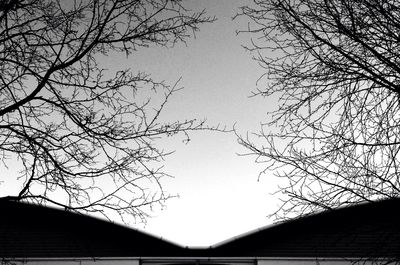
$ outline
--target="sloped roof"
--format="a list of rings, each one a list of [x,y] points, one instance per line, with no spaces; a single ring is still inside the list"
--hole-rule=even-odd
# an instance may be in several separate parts
[[[349,257],[385,257],[400,258],[400,199],[389,200],[363,204],[320,213],[264,228],[227,241],[214,247],[214,255],[227,255],[231,253],[240,253],[241,256],[256,257],[334,257],[340,258]]]
[[[22,203],[0,201],[0,257],[28,257],[32,258],[39,257],[114,257],[159,256],[179,255],[183,248],[179,246],[139,231],[109,222],[94,218],[57,209]]]
[[[359,205],[313,215],[257,230],[208,248],[196,249],[185,248],[136,230],[94,218],[60,210],[22,203],[0,201],[0,257],[27,258],[108,257],[245,257],[311,257],[341,258],[362,257],[383,257],[400,258],[400,199],[395,199]]]

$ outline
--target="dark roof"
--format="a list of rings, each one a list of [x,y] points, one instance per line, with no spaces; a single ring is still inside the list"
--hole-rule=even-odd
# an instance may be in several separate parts
[[[389,200],[362,204],[312,215],[258,230],[225,242],[216,246],[214,250],[216,255],[223,255],[231,253],[239,253],[243,256],[286,257],[335,257],[339,258],[348,257],[400,257],[400,199]]]
[[[148,256],[168,256],[172,254],[180,254],[181,247],[139,231],[109,222],[94,218],[57,209],[22,203],[0,201],[0,208],[1,217],[0,222],[0,257],[125,257]]]
[[[209,248],[195,249],[184,248],[164,240],[130,228],[98,219],[61,210],[22,203],[0,201],[0,257],[26,258],[111,257],[268,257],[325,257],[329,258],[374,257],[400,257],[400,199],[394,199],[380,202],[359,205],[314,215],[267,227],[233,239]]]

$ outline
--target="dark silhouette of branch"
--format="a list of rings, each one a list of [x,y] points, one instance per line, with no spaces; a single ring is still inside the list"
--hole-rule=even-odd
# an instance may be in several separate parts
[[[2,180],[13,177],[24,181],[18,194],[3,195],[2,200],[16,200],[55,205],[74,211],[98,213],[108,218],[113,211],[124,219],[144,220],[153,205],[162,203],[171,196],[163,191],[161,179],[170,176],[162,171],[160,164],[170,152],[162,150],[155,142],[159,138],[183,133],[186,138],[190,131],[207,129],[203,121],[191,120],[168,122],[160,120],[160,116],[170,96],[179,90],[178,83],[172,86],[156,81],[149,75],[141,72],[134,73],[128,69],[115,72],[107,70],[107,56],[122,53],[129,57],[135,50],[153,46],[172,47],[179,42],[185,42],[200,25],[215,20],[201,12],[195,13],[185,9],[180,0],[152,0],[146,1],[112,0],[45,1],[35,0],[8,0],[0,3],[0,150],[3,166],[11,165],[20,176],[2,176]]]
[[[393,1],[313,0],[255,0],[252,5],[243,7],[238,15],[247,17],[251,22],[249,28],[243,32],[252,34],[252,44],[245,48],[254,54],[255,58],[266,71],[265,76],[260,79],[259,87],[254,95],[279,97],[279,106],[270,116],[260,133],[248,137],[239,136],[239,142],[249,150],[248,155],[257,155],[257,162],[264,163],[266,167],[262,173],[273,172],[287,183],[277,191],[282,195],[282,206],[277,212],[277,219],[283,219],[360,202],[393,197],[400,195],[399,139],[400,128],[398,122],[400,115],[399,99],[400,93],[400,58],[399,53],[400,11],[398,3]]]

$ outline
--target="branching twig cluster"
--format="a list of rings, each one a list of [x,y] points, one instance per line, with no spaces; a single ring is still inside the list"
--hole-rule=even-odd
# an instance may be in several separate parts
[[[252,44],[248,48],[266,71],[255,94],[265,96],[275,96],[279,98],[279,108],[271,115],[256,139],[251,137],[240,137],[240,142],[267,167],[265,172],[272,170],[288,183],[279,190],[284,196],[279,218],[286,218],[364,201],[398,196],[400,192],[400,128],[399,124],[400,112],[399,100],[400,92],[400,6],[397,1],[311,0],[255,0],[253,6],[242,7],[240,15],[245,16],[251,20],[250,28],[244,31],[253,35]]]
[[[117,212],[122,218],[131,216],[140,220],[146,217],[146,208],[170,198],[163,190],[160,180],[166,175],[159,164],[168,153],[158,148],[155,143],[157,138],[206,128],[203,121],[190,120],[167,123],[160,121],[160,114],[169,97],[179,88],[154,81],[149,75],[142,73],[133,73],[128,69],[114,73],[107,70],[106,57],[121,52],[128,56],[137,49],[155,45],[169,47],[186,40],[201,24],[214,21],[203,12],[193,13],[183,7],[180,0],[76,0],[72,1],[50,0],[7,0],[0,3],[0,150],[3,166],[18,164],[17,168],[23,181],[23,186],[18,194],[7,196],[2,199],[34,202],[61,206],[70,210],[99,213],[108,216],[110,212]],[[151,102],[151,95],[165,95],[162,103],[156,106]]]

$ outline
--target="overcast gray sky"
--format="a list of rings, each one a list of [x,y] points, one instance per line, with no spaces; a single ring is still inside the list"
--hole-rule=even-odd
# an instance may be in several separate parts
[[[276,190],[276,180],[268,174],[258,181],[258,175],[263,166],[254,163],[255,157],[241,157],[236,154],[246,152],[238,143],[234,134],[202,131],[190,134],[191,140],[188,144],[182,143],[183,137],[172,137],[162,141],[163,148],[177,151],[166,158],[164,171],[176,177],[172,179],[164,179],[164,189],[171,194],[179,194],[179,198],[169,200],[164,210],[156,209],[146,226],[138,224],[138,228],[182,245],[195,246],[208,246],[271,223],[267,216],[277,209],[278,201],[271,193]],[[142,71],[149,73],[154,80],[164,80],[171,85],[181,78],[179,85],[185,88],[171,98],[162,116],[167,121],[181,120],[196,118],[207,119],[209,125],[226,125],[228,129],[235,124],[237,130],[242,133],[259,131],[261,122],[265,121],[267,111],[273,110],[277,103],[272,100],[260,97],[249,97],[263,71],[241,45],[249,43],[249,35],[236,35],[235,30],[246,28],[248,22],[242,19],[232,21],[232,17],[236,14],[239,6],[246,5],[250,1],[236,0],[186,0],[186,6],[194,10],[206,9],[208,14],[217,18],[217,22],[202,25],[196,37],[188,40],[187,45],[177,45],[174,49],[156,48],[143,48],[127,59],[122,54],[107,57],[105,62],[109,68],[131,68],[133,72]],[[12,194],[18,191],[19,185],[18,180],[8,179],[8,185],[0,185],[1,194]],[[3,174],[12,176],[12,165],[9,169],[3,168]]]
[[[177,150],[174,154],[167,158],[165,170],[176,177],[165,181],[166,190],[173,194],[179,194],[180,198],[171,200],[163,211],[155,211],[144,230],[183,245],[198,246],[210,245],[248,231],[272,223],[267,217],[277,207],[277,202],[270,193],[274,191],[276,185],[272,178],[264,177],[257,181],[262,166],[254,164],[254,157],[240,157],[236,154],[246,152],[237,143],[235,136],[231,134],[200,132],[191,135],[192,141],[185,146],[180,137],[170,139],[165,143],[167,148]],[[249,35],[236,36],[235,30],[246,27],[246,20],[231,20],[238,7],[250,1],[226,0],[188,0],[188,6],[195,10],[206,9],[209,15],[216,16],[218,20],[211,24],[203,25],[195,38],[188,41],[187,46],[179,45],[173,49],[154,48],[141,50],[130,58],[129,66],[134,70],[150,72],[153,78],[173,83],[182,77],[180,84],[185,88],[170,100],[163,117],[167,120],[181,120],[187,118],[207,118],[209,125],[221,123],[229,127],[235,124],[237,129],[242,132],[258,130],[266,115],[276,104],[260,97],[248,98],[256,87],[256,82],[263,71],[251,57],[241,46],[249,41]]]

